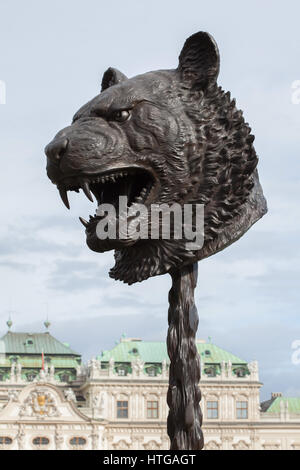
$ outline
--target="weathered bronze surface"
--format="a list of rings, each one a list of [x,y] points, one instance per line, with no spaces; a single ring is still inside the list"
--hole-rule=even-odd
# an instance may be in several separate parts
[[[172,449],[201,449],[203,445],[199,389],[200,367],[195,341],[198,319],[193,294],[196,283],[196,263],[228,246],[242,236],[267,210],[256,168],[258,160],[253,145],[254,137],[240,110],[236,108],[235,101],[217,85],[219,66],[219,54],[215,41],[208,33],[199,32],[187,39],[181,52],[177,69],[149,72],[129,79],[116,69],[110,68],[104,73],[101,93],[86,104],[75,114],[72,124],[59,132],[46,148],[48,176],[58,188],[64,204],[69,207],[67,191],[82,189],[89,199],[94,195],[98,204],[109,203],[117,207],[119,195],[128,196],[128,206],[133,202],[143,203],[148,208],[153,204],[204,204],[204,243],[200,249],[186,250],[186,237],[179,239],[110,239],[100,240],[95,232],[100,216],[90,216],[89,222],[81,219],[85,227],[88,246],[97,253],[115,249],[115,265],[109,273],[112,278],[131,284],[159,274],[170,273],[174,282],[169,295],[170,306],[169,313],[168,350],[171,362],[168,400],[169,408],[168,429]]]

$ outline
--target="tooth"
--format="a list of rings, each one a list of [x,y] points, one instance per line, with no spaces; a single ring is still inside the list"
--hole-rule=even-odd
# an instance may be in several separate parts
[[[88,226],[88,222],[84,219],[85,218],[79,217],[80,222],[86,227]]]
[[[82,188],[85,194],[90,201],[93,202],[93,199],[90,191],[89,184],[86,180],[83,184]]]
[[[69,209],[70,209],[70,207],[69,203],[66,189],[61,187],[60,189],[59,187],[59,190],[60,196],[65,206]]]

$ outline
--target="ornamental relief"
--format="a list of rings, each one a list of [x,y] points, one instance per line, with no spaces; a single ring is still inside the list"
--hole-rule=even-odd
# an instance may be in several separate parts
[[[145,444],[144,445],[144,449],[149,450],[159,450],[160,448],[160,443],[159,445],[156,441],[152,440],[150,441]]]
[[[265,450],[279,450],[280,448],[279,444],[273,443],[275,444],[269,443],[271,444],[263,444],[264,451]]]
[[[219,399],[219,393],[218,395],[216,394],[209,394],[204,397],[202,398],[204,398],[203,402],[212,401],[218,401]]]
[[[220,450],[220,444],[219,444],[215,441],[209,441],[206,445],[205,443],[205,448],[203,449],[208,450]]]
[[[125,440],[122,440],[118,441],[119,442],[113,444],[114,449],[121,450],[126,450],[130,449],[130,444],[128,444]]]
[[[38,389],[32,392],[31,392],[29,396],[24,400],[23,404],[20,409],[19,413],[19,417],[35,417],[39,418],[48,417],[56,417],[61,415],[56,405],[55,399],[52,393],[45,389]]]
[[[249,450],[250,448],[250,447],[245,441],[241,440],[242,441],[237,442],[239,443],[233,444],[234,449],[237,450]]]

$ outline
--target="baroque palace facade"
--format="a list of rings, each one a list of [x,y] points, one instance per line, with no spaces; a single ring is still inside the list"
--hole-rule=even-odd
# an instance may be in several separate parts
[[[0,340],[0,449],[17,450],[45,449],[49,450],[72,449],[103,449],[110,450],[169,449],[169,442],[166,431],[167,410],[166,397],[168,385],[168,359],[166,345],[161,342],[149,342],[123,337],[114,348],[89,361],[87,365],[82,364],[81,356],[70,348],[68,344],[60,342],[49,333],[16,333],[9,330]],[[204,419],[203,427],[206,450],[237,450],[300,449],[300,398],[283,398],[280,393],[273,394],[270,400],[260,404],[259,395],[261,384],[259,379],[257,362],[247,362],[209,342],[198,340],[197,345],[202,365],[201,390],[202,394],[201,406]]]

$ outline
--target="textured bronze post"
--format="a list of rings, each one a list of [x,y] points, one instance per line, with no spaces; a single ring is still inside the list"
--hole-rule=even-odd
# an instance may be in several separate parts
[[[198,384],[200,379],[200,359],[196,345],[196,333],[198,325],[198,317],[197,310],[194,300],[194,292],[197,282],[197,262],[170,273],[172,277],[172,287],[169,293],[169,309],[168,318],[169,326],[167,340],[168,353],[170,358],[169,385],[167,400],[169,407],[169,411],[167,427],[172,450],[201,450],[203,446],[203,436],[201,428],[202,422],[202,415],[200,407],[201,392]]]

